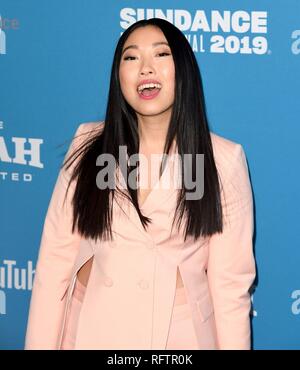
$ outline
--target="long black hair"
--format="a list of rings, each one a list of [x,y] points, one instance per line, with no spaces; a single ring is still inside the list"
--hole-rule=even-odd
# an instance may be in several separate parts
[[[218,174],[213,154],[213,150],[207,117],[202,82],[198,65],[193,51],[184,34],[170,22],[157,18],[142,20],[131,25],[120,37],[115,50],[111,73],[108,100],[104,122],[104,126],[94,132],[64,163],[67,169],[79,158],[72,172],[69,183],[76,182],[72,203],[73,207],[73,233],[76,226],[79,233],[86,238],[99,239],[111,237],[112,213],[112,203],[116,189],[99,189],[96,185],[96,176],[100,169],[96,165],[96,159],[100,154],[110,153],[118,164],[119,145],[126,145],[128,156],[139,153],[139,140],[137,116],[135,112],[125,99],[121,91],[119,77],[119,69],[123,47],[129,35],[138,28],[152,25],[160,28],[169,44],[175,65],[175,93],[173,106],[164,148],[164,153],[168,154],[175,137],[178,153],[182,159],[184,154],[191,154],[193,159],[192,163],[195,163],[196,154],[204,154],[204,194],[201,199],[195,200],[186,199],[187,190],[184,185],[184,168],[182,160],[182,187],[178,191],[177,203],[173,223],[177,220],[177,226],[180,226],[184,214],[186,219],[184,235],[185,240],[188,235],[193,236],[195,240],[201,236],[210,236],[218,232],[222,232],[223,222],[221,200],[221,192]],[[136,189],[129,187],[125,194],[135,208],[145,230],[151,219],[143,215],[139,207]],[[195,179],[195,165],[191,170],[191,178]],[[128,177],[132,169],[128,167]]]

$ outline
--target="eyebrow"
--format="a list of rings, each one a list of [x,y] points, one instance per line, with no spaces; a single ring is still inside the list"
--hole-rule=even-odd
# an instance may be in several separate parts
[[[165,45],[169,46],[170,45],[166,42],[163,41],[159,42],[152,43],[152,46],[155,47],[161,45]],[[126,50],[130,48],[137,49],[139,48],[138,45],[131,45],[127,46],[122,52],[122,56]]]

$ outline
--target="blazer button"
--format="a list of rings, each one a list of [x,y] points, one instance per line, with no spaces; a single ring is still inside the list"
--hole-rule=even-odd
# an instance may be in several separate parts
[[[141,289],[147,289],[149,285],[147,281],[145,280],[140,280],[139,283],[138,283]]]
[[[104,282],[105,286],[110,287],[113,285],[113,280],[109,277],[105,277]]]

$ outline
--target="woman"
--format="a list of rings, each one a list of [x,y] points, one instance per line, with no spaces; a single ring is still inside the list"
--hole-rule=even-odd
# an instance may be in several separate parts
[[[253,220],[252,197],[246,161],[242,146],[210,132],[207,121],[201,77],[194,54],[184,35],[174,26],[165,20],[153,18],[136,22],[123,33],[116,47],[112,69],[107,109],[104,122],[80,124],[56,184],[45,221],[32,295],[25,347],[31,349],[250,349],[250,312],[251,304],[249,289],[255,277],[255,263],[252,248]],[[197,176],[200,164],[196,161],[199,154],[204,154],[204,177]],[[182,186],[160,187],[168,175]],[[148,167],[132,160],[136,154],[151,161]],[[153,154],[158,154],[162,160],[159,168],[152,164]],[[121,147],[126,148],[125,162],[119,155]],[[181,159],[190,153],[191,165]],[[147,177],[155,181],[146,181],[146,186],[138,186]],[[116,167],[105,165],[115,159]],[[202,179],[204,188],[202,193],[198,191]],[[195,183],[189,184],[185,179],[196,179]]]

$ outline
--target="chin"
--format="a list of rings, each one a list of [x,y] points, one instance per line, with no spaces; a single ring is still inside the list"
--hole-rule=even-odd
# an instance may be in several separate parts
[[[164,112],[167,108],[165,109],[161,108],[163,109],[152,109],[148,108],[150,109],[139,109],[135,110],[137,113],[143,116],[153,116],[158,115]]]
[[[153,115],[162,113],[169,109],[172,104],[165,104],[163,105],[156,102],[146,101],[142,102],[139,102],[139,104],[134,106],[133,104],[133,106],[135,111],[141,114],[150,115],[148,114],[153,114]]]

